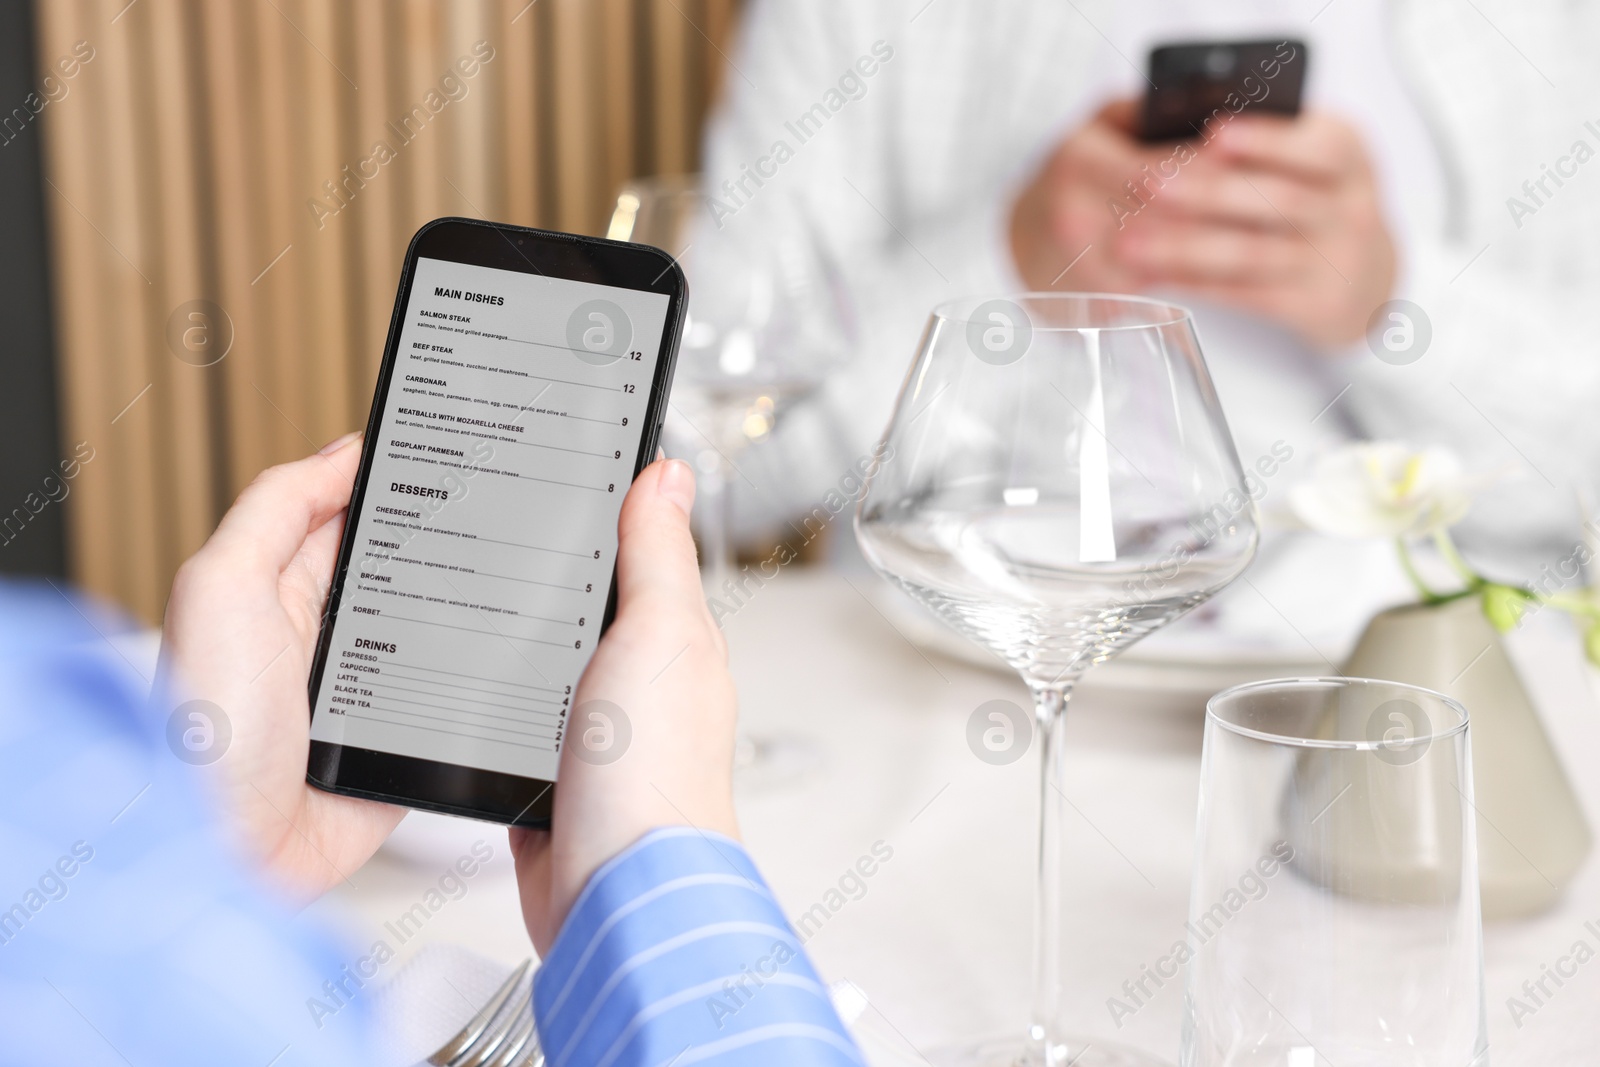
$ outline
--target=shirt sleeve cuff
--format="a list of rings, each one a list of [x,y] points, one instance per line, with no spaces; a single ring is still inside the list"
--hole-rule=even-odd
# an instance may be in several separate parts
[[[534,981],[534,1012],[549,1067],[656,1067],[673,1061],[679,1067],[713,1057],[719,1066],[744,1063],[859,1064],[863,1062],[781,909],[740,843],[686,826],[652,831],[598,870],[580,893]]]

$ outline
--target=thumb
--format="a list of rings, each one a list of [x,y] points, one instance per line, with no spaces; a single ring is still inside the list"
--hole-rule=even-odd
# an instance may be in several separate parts
[[[617,569],[619,614],[640,597],[656,596],[698,605],[702,597],[696,552],[688,519],[695,495],[694,477],[688,465],[678,459],[655,461],[639,475],[626,495],[618,521],[619,543]]]
[[[275,572],[281,572],[298,553],[309,536],[348,506],[362,452],[359,435],[341,439],[332,451],[324,451],[301,460],[272,467],[257,477],[239,496],[208,541],[207,546],[225,554],[248,553],[268,560]]]
[[[1136,98],[1128,97],[1115,99],[1107,102],[1099,112],[1097,118],[1111,125],[1121,132],[1130,135],[1137,135],[1140,125],[1139,102]]]
[[[511,827],[509,836],[524,923],[529,935],[541,957],[547,954],[560,922],[551,912],[552,864],[551,833],[546,830],[532,830],[520,827]]]

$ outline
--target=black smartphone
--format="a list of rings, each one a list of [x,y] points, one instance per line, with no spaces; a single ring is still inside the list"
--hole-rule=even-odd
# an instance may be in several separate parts
[[[1308,55],[1306,43],[1296,39],[1275,40],[1194,42],[1158,46],[1151,51],[1148,64],[1148,86],[1141,109],[1141,138],[1150,143],[1210,137],[1215,128],[1246,109],[1293,117],[1299,113]]]
[[[444,218],[419,229],[408,249],[309,684],[311,704],[309,782],[328,791],[509,824],[547,826],[574,689],[614,611],[618,513],[633,478],[656,454],[687,302],[686,280],[672,257],[652,247],[460,218]]]

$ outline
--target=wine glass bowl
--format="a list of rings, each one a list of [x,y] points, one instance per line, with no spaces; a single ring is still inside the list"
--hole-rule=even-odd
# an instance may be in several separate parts
[[[1033,693],[1042,733],[1033,1023],[1018,1043],[968,1046],[936,1055],[936,1064],[1097,1067],[1161,1063],[1138,1052],[1062,1034],[1056,1018],[1060,1007],[1063,718],[1072,687],[1083,672],[1205,601],[1240,574],[1253,556],[1259,538],[1255,509],[1187,310],[1157,300],[1101,294],[1040,293],[960,300],[938,307],[930,318],[879,450],[883,460],[869,481],[854,522],[863,553],[874,568],[958,631],[999,655],[1017,671]]]
[[[858,514],[857,531],[864,552],[874,567],[960,632],[1003,657],[1034,686],[1073,677],[1205,600],[1239,574],[1254,552],[1257,535],[1254,509],[1186,311],[1154,300],[1082,294],[1031,294],[1011,300],[962,300],[936,310],[885,438],[895,458],[873,477]],[[1000,353],[985,345],[984,330],[992,343],[1014,346]],[[1013,327],[981,316],[1017,317]]]

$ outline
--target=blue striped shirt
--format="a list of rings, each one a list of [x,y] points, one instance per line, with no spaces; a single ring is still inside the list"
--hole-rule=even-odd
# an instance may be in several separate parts
[[[69,1062],[75,1067],[237,1064],[316,1067],[367,1063],[370,992],[348,978],[358,950],[338,944],[307,912],[294,913],[259,885],[215,816],[215,775],[174,756],[166,705],[145,699],[145,684],[101,637],[127,625],[86,600],[70,599],[48,586],[0,581],[0,1066]],[[862,1063],[788,925],[747,855],[731,839],[666,829],[647,836],[597,872],[577,900],[535,984],[535,1009],[554,1064],[578,1067],[712,1063],[857,1064]]]
[[[127,626],[87,600],[72,600],[47,586],[0,581],[0,1065],[71,1064],[75,1067],[182,1067],[223,1064],[323,1067],[367,1063],[368,991],[339,997],[337,1013],[317,1019],[305,1007],[353,959],[309,913],[296,913],[269,893],[241,860],[238,846],[215,816],[216,771],[177,759],[167,741],[169,706],[145,699],[147,686],[102,638]]]
[[[745,1064],[860,1065],[864,1063],[782,911],[741,845],[721,835],[679,827],[652,831],[595,873],[579,896],[534,981],[534,1010],[549,1067],[687,1067],[692,1064],[738,1067]]]

